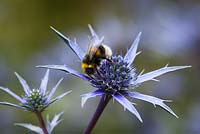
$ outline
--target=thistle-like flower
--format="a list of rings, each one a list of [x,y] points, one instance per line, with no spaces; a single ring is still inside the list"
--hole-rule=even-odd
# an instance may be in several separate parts
[[[140,52],[137,53],[137,49],[140,39],[141,31],[137,36],[132,45],[128,51],[124,56],[119,55],[115,55],[110,58],[111,61],[103,60],[98,68],[98,72],[91,76],[83,73],[80,73],[73,69],[65,65],[41,65],[36,67],[46,68],[64,71],[69,73],[89,82],[96,90],[82,95],[82,104],[81,102],[82,108],[86,101],[90,98],[99,96],[103,96],[104,100],[112,98],[121,104],[124,108],[128,110],[138,118],[142,123],[142,119],[139,113],[136,109],[134,105],[126,97],[134,98],[146,101],[152,103],[154,106],[159,105],[173,115],[178,118],[178,116],[163,102],[169,102],[169,100],[165,100],[161,99],[151,96],[142,94],[131,90],[132,90],[146,81],[153,80],[158,81],[155,78],[163,74],[177,70],[184,69],[192,66],[174,66],[168,67],[168,65],[164,66],[164,67],[154,71],[148,73],[142,74],[144,72],[138,73],[138,72],[133,62],[135,58]],[[76,42],[76,40],[73,41],[66,37],[51,26],[51,28],[55,31],[59,37],[61,37],[64,41],[75,53],[79,58],[81,62],[86,54],[83,51]],[[93,42],[102,42],[103,38],[99,38],[98,36],[91,26],[89,24],[89,28],[91,33],[91,37]],[[89,133],[89,131],[88,131],[84,133]]]
[[[62,112],[58,114],[54,116],[54,117],[51,122],[49,119],[49,117],[47,114],[46,121],[46,126],[48,133],[48,134],[52,134],[52,133],[54,129],[62,120],[61,118],[60,120],[60,116],[62,116],[64,112]],[[41,127],[37,126],[27,123],[15,123],[15,125],[19,126],[24,127],[32,131],[37,133],[38,134],[43,134],[43,131]]]
[[[0,102],[0,104],[19,108],[27,111],[36,112],[41,112],[50,105],[59,100],[69,93],[72,91],[70,91],[66,92],[60,95],[53,99],[52,98],[62,80],[63,79],[60,79],[53,89],[49,92],[49,94],[46,92],[49,75],[49,69],[48,69],[42,81],[39,89],[30,89],[29,85],[27,83],[19,74],[15,72],[15,74],[17,77],[22,86],[25,93],[26,94],[22,97],[19,96],[13,92],[9,89],[4,87],[0,87],[0,89],[6,92],[12,96],[20,102],[19,104],[15,104],[7,102]]]

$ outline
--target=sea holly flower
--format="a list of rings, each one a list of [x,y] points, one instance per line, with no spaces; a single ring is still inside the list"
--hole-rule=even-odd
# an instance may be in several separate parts
[[[58,123],[57,121],[60,115],[53,120],[51,124],[49,120],[47,122],[47,127],[45,124],[44,120],[42,116],[42,113],[44,110],[46,108],[57,101],[61,99],[66,95],[72,91],[70,91],[66,92],[52,99],[53,96],[57,89],[57,88],[63,79],[62,80],[61,78],[48,94],[47,91],[47,87],[49,76],[49,68],[46,72],[44,77],[41,82],[39,89],[30,89],[30,88],[26,81],[17,73],[15,73],[24,90],[25,94],[23,97],[21,97],[16,94],[9,89],[4,87],[0,87],[0,89],[6,92],[12,96],[20,102],[19,104],[15,104],[8,102],[0,102],[0,104],[20,108],[24,110],[34,112],[37,117],[40,124],[40,127],[35,126],[30,124],[19,124],[17,125],[23,126],[27,128],[40,134],[52,134],[50,133],[57,124]]]
[[[143,100],[151,103],[154,105],[158,105],[173,115],[178,118],[178,116],[163,102],[169,102],[169,100],[165,100],[157,98],[152,96],[146,95],[133,91],[132,90],[144,82],[151,80],[157,81],[157,77],[166,73],[178,70],[187,68],[192,66],[174,66],[168,67],[168,65],[154,71],[148,73],[142,74],[144,72],[138,73],[137,69],[133,63],[135,58],[141,52],[137,52],[138,45],[140,40],[141,31],[137,36],[127,53],[126,52],[125,56],[119,55],[114,55],[108,60],[103,60],[98,68],[98,72],[91,76],[84,73],[81,73],[65,65],[41,65],[36,67],[39,67],[60,70],[69,73],[89,82],[95,89],[94,91],[82,95],[82,100],[81,105],[83,107],[87,100],[99,96],[103,96],[92,119],[88,127],[85,132],[85,134],[89,134],[94,126],[106,105],[109,101],[112,98],[121,104],[124,108],[128,110],[138,118],[142,123],[142,119],[139,114],[134,105],[126,98],[133,98]],[[82,61],[86,53],[82,50],[76,42],[76,40],[73,41],[68,38],[62,34],[52,27],[51,27],[56,33],[66,44],[68,46],[72,49],[81,61]],[[91,33],[91,38],[90,43],[96,44],[103,41],[103,37],[100,38],[89,24],[89,29]]]
[[[8,102],[0,102],[0,104],[15,107],[28,111],[37,112],[41,112],[50,105],[59,100],[69,93],[72,91],[70,91],[66,92],[52,99],[53,96],[57,89],[57,88],[63,79],[60,79],[53,89],[47,93],[47,86],[49,75],[49,70],[47,70],[45,75],[41,83],[40,88],[36,89],[31,89],[27,83],[19,74],[15,72],[15,74],[17,77],[23,88],[25,95],[22,97],[16,94],[9,89],[4,87],[1,87],[0,85],[0,89],[6,92],[16,99],[20,102],[19,104],[15,104]]]
[[[52,133],[54,129],[62,120],[61,118],[60,120],[60,116],[62,116],[64,112],[62,112],[58,114],[54,116],[54,117],[51,122],[49,119],[49,117],[47,114],[46,121],[46,126],[48,133],[48,134],[52,134]],[[15,123],[15,125],[19,126],[24,127],[38,134],[43,134],[43,131],[41,127],[27,123]]]

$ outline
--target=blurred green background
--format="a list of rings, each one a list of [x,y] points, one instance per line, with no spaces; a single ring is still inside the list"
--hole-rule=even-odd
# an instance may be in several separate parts
[[[90,0],[81,1],[59,0],[55,1],[51,0],[0,0],[0,85],[11,89],[19,95],[23,95],[22,88],[20,84],[14,75],[15,71],[22,75],[27,81],[32,88],[37,88],[46,70],[35,68],[36,65],[53,64],[66,64],[80,71],[80,63],[75,55],[57,36],[49,27],[51,25],[69,37],[76,38],[81,47],[86,51],[88,44],[88,37],[89,33],[87,24],[91,24],[100,36],[105,36],[105,41],[113,50],[115,54],[124,54],[131,44],[139,31],[143,32],[139,48],[143,52],[136,58],[135,65],[140,72],[143,68],[147,72],[162,67],[166,64],[173,65],[192,65],[192,68],[175,72],[159,77],[160,82],[147,82],[134,90],[165,99],[173,100],[173,103],[168,104],[180,118],[177,119],[159,107],[155,109],[151,104],[140,101],[132,100],[137,103],[137,108],[145,122],[142,125],[135,117],[127,111],[123,111],[123,107],[116,102],[108,105],[92,134],[196,134],[200,134],[200,129],[199,125],[200,119],[199,115],[200,111],[199,69],[200,65],[199,59],[200,53],[200,1],[196,0],[117,0],[113,1],[101,0],[94,1]],[[81,100],[80,95],[93,90],[89,84],[77,78],[58,71],[51,71],[50,81],[48,86],[50,90],[62,76],[65,78],[56,94],[69,90],[73,90],[72,93],[46,110],[44,116],[49,113],[50,117],[64,110],[63,121],[56,127],[54,132],[58,134],[79,134],[83,132],[92,116],[100,98],[90,99],[82,109],[80,105]],[[4,106],[0,106],[0,134],[32,133],[25,129],[14,125],[15,122],[38,124],[34,114],[17,109]],[[18,102],[10,96],[2,91],[0,91],[0,101]]]

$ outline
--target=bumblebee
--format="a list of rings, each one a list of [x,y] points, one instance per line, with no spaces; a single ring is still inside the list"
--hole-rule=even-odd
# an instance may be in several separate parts
[[[96,71],[98,74],[98,68],[100,64],[103,59],[110,60],[111,55],[112,57],[112,52],[111,48],[106,45],[102,43],[98,45],[94,45],[94,44],[89,47],[89,49],[88,53],[87,53],[82,61],[82,68],[86,74],[91,75],[93,75]]]

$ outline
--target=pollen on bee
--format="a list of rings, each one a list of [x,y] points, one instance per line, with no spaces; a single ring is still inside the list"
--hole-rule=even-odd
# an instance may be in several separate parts
[[[82,63],[82,69],[91,68],[93,68],[93,65],[85,63]]]
[[[82,63],[81,67],[82,65],[82,69],[83,69],[87,68],[88,64],[84,63]]]
[[[88,65],[88,68],[93,68],[93,65],[89,64],[91,65]]]

